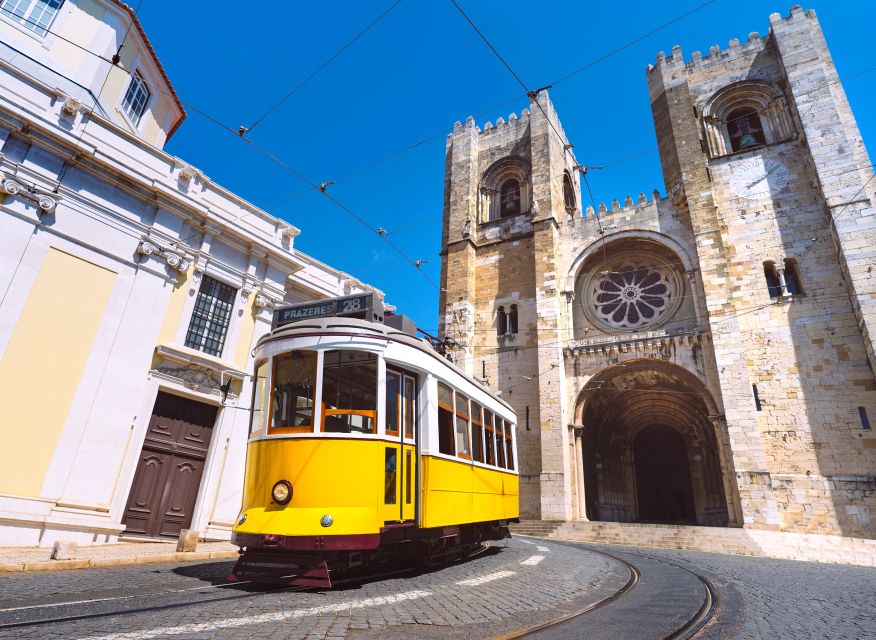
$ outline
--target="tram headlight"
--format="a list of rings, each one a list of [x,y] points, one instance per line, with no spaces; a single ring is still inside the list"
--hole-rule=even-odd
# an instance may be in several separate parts
[[[275,503],[282,505],[286,504],[291,500],[293,493],[292,485],[287,480],[280,480],[272,487],[272,497]]]

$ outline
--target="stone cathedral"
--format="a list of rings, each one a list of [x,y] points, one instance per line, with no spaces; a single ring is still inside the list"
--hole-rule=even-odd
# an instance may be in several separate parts
[[[870,160],[814,12],[794,6],[788,16],[771,15],[769,32],[684,58],[680,46],[658,56],[646,73],[666,192],[643,193],[591,209],[582,193],[581,171],[547,91],[531,95],[529,108],[493,123],[457,122],[447,140],[442,253],[441,334],[457,345],[451,356],[460,367],[500,391],[518,414],[521,519],[667,523],[749,528],[876,538],[876,389],[874,341],[876,334],[876,182]]]

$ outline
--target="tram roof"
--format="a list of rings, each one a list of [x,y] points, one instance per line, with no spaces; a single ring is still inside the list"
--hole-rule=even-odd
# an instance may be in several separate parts
[[[320,333],[326,334],[352,332],[365,337],[383,338],[398,342],[428,353],[434,357],[444,366],[453,370],[489,395],[495,400],[513,412],[513,407],[492,389],[480,381],[470,376],[435,350],[427,340],[416,337],[395,328],[379,323],[354,318],[322,317],[292,322],[275,329],[261,338],[256,345],[282,338],[289,338]]]

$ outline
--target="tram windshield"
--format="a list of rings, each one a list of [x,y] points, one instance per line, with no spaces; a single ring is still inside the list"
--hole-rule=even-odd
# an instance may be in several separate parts
[[[324,431],[336,433],[361,433],[370,434],[376,432],[377,386],[377,356],[372,353],[357,351],[341,351],[337,350],[324,352],[322,399],[324,410]]]
[[[315,386],[317,354],[311,351],[294,351],[275,358],[274,365],[271,416],[271,429],[295,431],[311,430],[313,423],[313,403]]]

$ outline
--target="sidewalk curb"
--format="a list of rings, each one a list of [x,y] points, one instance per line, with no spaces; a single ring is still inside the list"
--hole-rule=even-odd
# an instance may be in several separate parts
[[[0,573],[33,572],[38,571],[42,572],[92,568],[107,568],[155,563],[187,562],[212,559],[221,560],[236,559],[239,555],[237,551],[215,551],[211,552],[177,552],[161,554],[112,558],[79,559],[65,560],[52,560],[24,562],[0,563]]]

